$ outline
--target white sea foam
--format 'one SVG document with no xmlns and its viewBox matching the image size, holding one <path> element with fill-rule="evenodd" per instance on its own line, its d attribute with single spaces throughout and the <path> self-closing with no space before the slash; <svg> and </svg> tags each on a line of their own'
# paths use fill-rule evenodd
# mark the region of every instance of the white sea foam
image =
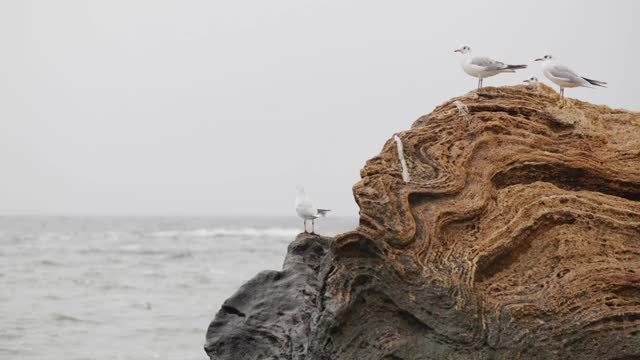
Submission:
<svg viewBox="0 0 640 360">
<path fill-rule="evenodd" d="M 156 237 L 293 237 L 300 233 L 300 230 L 295 228 L 286 228 L 272 227 L 270 228 L 239 228 L 235 229 L 225 228 L 200 229 L 181 231 L 174 230 L 153 232 L 149 236 Z"/>
</svg>

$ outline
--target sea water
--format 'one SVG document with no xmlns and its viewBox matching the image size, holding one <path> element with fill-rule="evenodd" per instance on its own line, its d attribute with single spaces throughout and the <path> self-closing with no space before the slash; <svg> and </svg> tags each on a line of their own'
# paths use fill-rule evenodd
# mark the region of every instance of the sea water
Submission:
<svg viewBox="0 0 640 360">
<path fill-rule="evenodd" d="M 262 269 L 281 269 L 288 245 L 302 229 L 302 220 L 295 218 L 238 218 L 142 217 L 138 218 L 116 217 L 0 217 L 0 352 L 0 359 L 63 359 L 67 360 L 96 359 L 141 359 L 203 360 L 208 359 L 202 349 L 207 327 L 224 300 L 233 294 L 238 287 Z M 353 218 L 329 218 L 321 220 L 316 230 L 323 234 L 331 235 L 353 229 L 358 221 Z"/>
</svg>

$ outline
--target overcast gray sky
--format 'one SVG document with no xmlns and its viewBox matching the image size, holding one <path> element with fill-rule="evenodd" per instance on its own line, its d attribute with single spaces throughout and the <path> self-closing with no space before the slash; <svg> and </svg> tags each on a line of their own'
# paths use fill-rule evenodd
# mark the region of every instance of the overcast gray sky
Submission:
<svg viewBox="0 0 640 360">
<path fill-rule="evenodd" d="M 296 183 L 302 183 L 319 206 L 332 208 L 337 216 L 358 214 L 350 191 L 367 159 L 377 154 L 386 140 L 443 101 L 476 88 L 476 80 L 462 73 L 454 49 L 465 42 L 477 53 L 508 62 L 530 64 L 530 69 L 485 80 L 485 86 L 515 84 L 532 75 L 543 77 L 533 58 L 549 53 L 584 76 L 610 82 L 609 89 L 567 89 L 567 96 L 621 108 L 640 110 L 638 1 L 391 1 L 137 0 L 4 0 L 0 2 L 0 165 L 0 214 L 47 214 L 292 215 Z"/>
</svg>

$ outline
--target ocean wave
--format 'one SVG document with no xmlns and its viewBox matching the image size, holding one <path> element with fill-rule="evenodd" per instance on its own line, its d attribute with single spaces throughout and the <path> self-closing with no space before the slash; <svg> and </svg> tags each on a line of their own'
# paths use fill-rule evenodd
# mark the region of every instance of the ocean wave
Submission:
<svg viewBox="0 0 640 360">
<path fill-rule="evenodd" d="M 52 319 L 57 322 L 61 322 L 82 323 L 89 323 L 96 324 L 97 322 L 92 320 L 88 320 L 76 318 L 76 317 L 64 314 L 58 313 L 53 313 L 52 315 Z"/>
<path fill-rule="evenodd" d="M 169 259 L 179 259 L 188 258 L 192 257 L 192 252 L 188 250 L 184 251 L 181 251 L 173 252 L 167 255 L 166 258 Z"/>
<path fill-rule="evenodd" d="M 59 266 L 64 265 L 61 263 L 53 260 L 47 259 L 43 260 L 41 260 L 38 262 L 40 265 L 51 266 Z"/>
<path fill-rule="evenodd" d="M 78 250 L 78 254 L 88 254 L 92 255 L 107 254 L 132 255 L 165 255 L 169 259 L 190 257 L 193 254 L 188 250 L 172 251 L 168 249 L 150 249 L 148 244 L 126 244 L 107 249 L 94 247 Z M 109 257 L 105 260 L 111 263 L 123 263 L 122 258 Z"/>
<path fill-rule="evenodd" d="M 141 244 L 126 244 L 128 245 L 123 245 L 116 247 L 114 252 L 124 254 L 150 255 L 161 255 L 166 253 L 166 251 L 162 249 L 159 250 L 155 249 L 149 249 L 148 246 Z M 111 251 L 102 251 L 105 252 L 113 252 Z"/>
<path fill-rule="evenodd" d="M 299 229 L 293 228 L 285 228 L 273 227 L 271 228 L 244 228 L 232 229 L 224 228 L 202 229 L 179 231 L 162 231 L 154 232 L 149 235 L 153 237 L 293 237 L 300 233 Z"/>
</svg>

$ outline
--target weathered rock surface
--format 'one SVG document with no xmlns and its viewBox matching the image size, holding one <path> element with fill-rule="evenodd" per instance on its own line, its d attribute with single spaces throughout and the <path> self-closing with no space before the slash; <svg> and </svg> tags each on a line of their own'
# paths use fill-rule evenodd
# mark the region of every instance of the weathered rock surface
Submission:
<svg viewBox="0 0 640 360">
<path fill-rule="evenodd" d="M 640 114 L 572 100 L 563 101 L 550 89 L 542 84 L 532 91 L 523 86 L 482 89 L 446 102 L 415 122 L 411 129 L 399 134 L 411 181 L 404 183 L 396 143 L 390 138 L 379 155 L 369 161 L 361 172 L 362 180 L 354 186 L 354 196 L 361 209 L 359 228 L 336 238 L 324 259 L 301 264 L 295 288 L 312 287 L 307 297 L 288 308 L 306 325 L 273 317 L 273 310 L 248 305 L 265 317 L 229 319 L 222 309 L 208 330 L 207 348 L 212 359 L 367 359 L 640 359 Z M 260 275 L 242 288 L 226 305 L 247 313 L 242 305 L 270 301 L 270 309 L 292 303 L 293 296 Z M 236 336 L 261 343 L 254 350 L 217 341 Z M 469 111 L 464 117 L 452 102 L 461 101 Z M 263 331 L 254 340 L 253 328 Z M 287 332 L 305 333 L 288 338 Z M 257 355 L 262 348 L 268 356 Z"/>
<path fill-rule="evenodd" d="M 274 359 L 303 359 L 307 353 L 312 314 L 317 313 L 319 295 L 322 285 L 320 274 L 321 261 L 326 257 L 332 239 L 324 237 L 301 234 L 290 244 L 282 271 L 263 271 L 245 284 L 230 298 L 226 300 L 207 330 L 205 350 L 211 359 L 253 359 L 257 360 Z"/>
</svg>

